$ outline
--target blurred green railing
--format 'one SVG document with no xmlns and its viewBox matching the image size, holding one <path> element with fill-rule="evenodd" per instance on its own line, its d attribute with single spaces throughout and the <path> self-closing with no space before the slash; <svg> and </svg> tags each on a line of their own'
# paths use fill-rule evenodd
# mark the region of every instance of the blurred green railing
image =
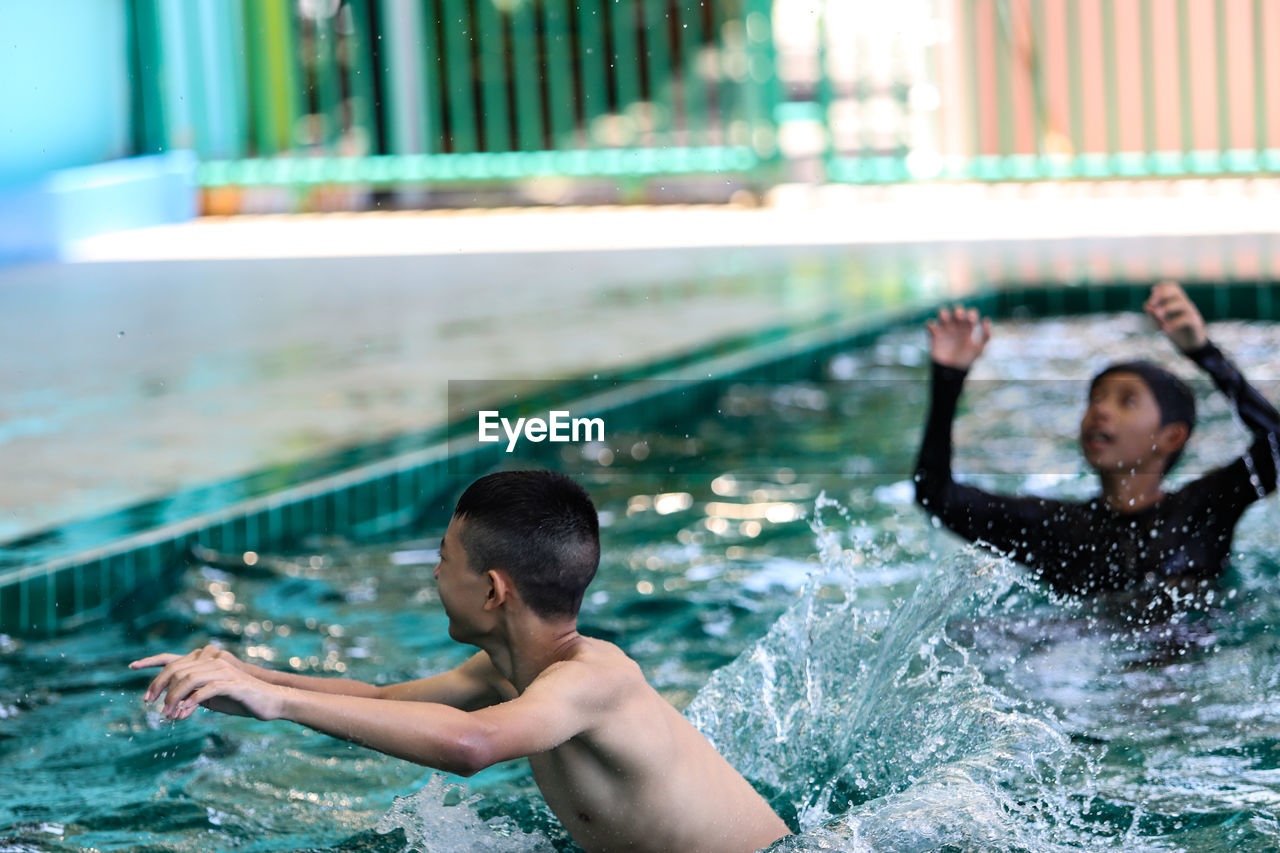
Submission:
<svg viewBox="0 0 1280 853">
<path fill-rule="evenodd" d="M 826 0 L 822 7 L 818 45 L 820 72 L 816 98 L 827 131 L 826 168 L 828 179 L 851 182 L 890 182 L 929 179 L 1011 180 L 1255 174 L 1280 170 L 1280 127 L 1270 101 L 1280 89 L 1280 54 L 1267 54 L 1280 38 L 1280 5 L 1272 0 L 904 0 L 891 8 L 864 0 Z"/>
<path fill-rule="evenodd" d="M 1280 111 L 1270 104 L 1280 85 L 1280 54 L 1269 56 L 1267 46 L 1280 43 L 1280 3 L 1267 0 L 818 0 L 810 5 L 752 0 L 126 0 L 133 20 L 135 138 L 139 152 L 188 147 L 200 156 L 199 180 L 204 186 L 354 184 L 387 186 L 565 176 L 635 178 L 692 173 L 745 172 L 758 184 L 798 175 L 861 183 L 946 179 L 997 180 L 1257 174 L 1280 170 Z M 807 157 L 779 144 L 795 124 L 809 124 L 823 169 L 784 170 L 789 158 Z"/>
<path fill-rule="evenodd" d="M 316 0 L 231 0 L 215 3 L 174 0 L 130 0 L 140 85 L 134 101 L 139 149 L 190 147 L 200 156 L 199 181 L 203 186 L 344 183 L 380 185 L 510 179 L 541 175 L 634 176 L 712 172 L 757 172 L 777 157 L 772 119 L 777 90 L 772 65 L 768 0 Z"/>
</svg>

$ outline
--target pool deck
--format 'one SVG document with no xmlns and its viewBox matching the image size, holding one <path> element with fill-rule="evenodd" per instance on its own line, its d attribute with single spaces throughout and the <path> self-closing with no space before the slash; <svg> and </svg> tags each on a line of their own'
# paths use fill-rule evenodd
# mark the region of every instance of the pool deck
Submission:
<svg viewBox="0 0 1280 853">
<path fill-rule="evenodd" d="M 780 188 L 760 206 L 540 209 L 251 217 L 206 220 L 103 236 L 79 243 L 68 263 L 0 269 L 0 334 L 8 345 L 0 370 L 0 542 L 198 485 L 439 424 L 446 414 L 449 379 L 548 380 L 637 365 L 733 336 L 855 311 L 868 291 L 898 280 L 910 282 L 893 299 L 927 301 L 963 296 L 979 283 L 1011 280 L 1130 281 L 1161 277 L 1274 279 L 1280 268 L 1280 181 L 1217 181 L 987 186 Z"/>
</svg>

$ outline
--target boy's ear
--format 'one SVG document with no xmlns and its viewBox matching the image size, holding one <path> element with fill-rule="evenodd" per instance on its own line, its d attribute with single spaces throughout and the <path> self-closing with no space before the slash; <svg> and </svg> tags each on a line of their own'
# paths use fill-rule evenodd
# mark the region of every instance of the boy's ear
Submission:
<svg viewBox="0 0 1280 853">
<path fill-rule="evenodd" d="M 1166 456 L 1175 453 L 1184 446 L 1189 437 L 1190 431 L 1188 425 L 1182 422 L 1175 422 L 1163 426 L 1157 434 L 1157 443 L 1160 449 Z"/>
<path fill-rule="evenodd" d="M 489 570 L 486 574 L 489 586 L 484 607 L 488 610 L 496 609 L 510 602 L 515 595 L 515 588 L 511 578 L 506 572 L 499 570 Z"/>
</svg>

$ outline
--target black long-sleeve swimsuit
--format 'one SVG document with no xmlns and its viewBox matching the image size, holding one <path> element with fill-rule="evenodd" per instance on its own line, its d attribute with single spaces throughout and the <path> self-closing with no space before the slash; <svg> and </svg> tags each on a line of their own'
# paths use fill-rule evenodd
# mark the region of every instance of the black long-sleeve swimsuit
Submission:
<svg viewBox="0 0 1280 853">
<path fill-rule="evenodd" d="M 955 482 L 952 476 L 952 423 L 966 371 L 932 364 L 932 402 L 915 474 L 917 501 L 951 530 L 969 540 L 984 543 L 1029 567 L 1058 592 L 1081 594 L 1175 587 L 1189 591 L 1216 579 L 1227 566 L 1235 524 L 1249 504 L 1277 488 L 1276 461 L 1280 414 L 1211 342 L 1188 356 L 1210 375 L 1216 386 L 1234 402 L 1240 418 L 1254 437 L 1247 454 L 1208 473 L 1140 511 L 1120 513 L 1111 509 L 1101 497 L 1081 502 L 994 494 Z"/>
</svg>

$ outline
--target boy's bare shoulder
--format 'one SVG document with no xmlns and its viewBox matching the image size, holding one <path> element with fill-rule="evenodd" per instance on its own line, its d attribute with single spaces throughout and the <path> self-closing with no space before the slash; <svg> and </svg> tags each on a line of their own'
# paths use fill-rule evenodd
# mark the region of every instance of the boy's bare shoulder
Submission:
<svg viewBox="0 0 1280 853">
<path fill-rule="evenodd" d="M 534 682 L 556 683 L 560 688 L 570 688 L 580 697 L 595 695 L 618 699 L 622 690 L 649 688 L 640 666 L 613 643 L 592 638 L 581 637 L 576 639 L 565 657 L 545 669 Z"/>
</svg>

